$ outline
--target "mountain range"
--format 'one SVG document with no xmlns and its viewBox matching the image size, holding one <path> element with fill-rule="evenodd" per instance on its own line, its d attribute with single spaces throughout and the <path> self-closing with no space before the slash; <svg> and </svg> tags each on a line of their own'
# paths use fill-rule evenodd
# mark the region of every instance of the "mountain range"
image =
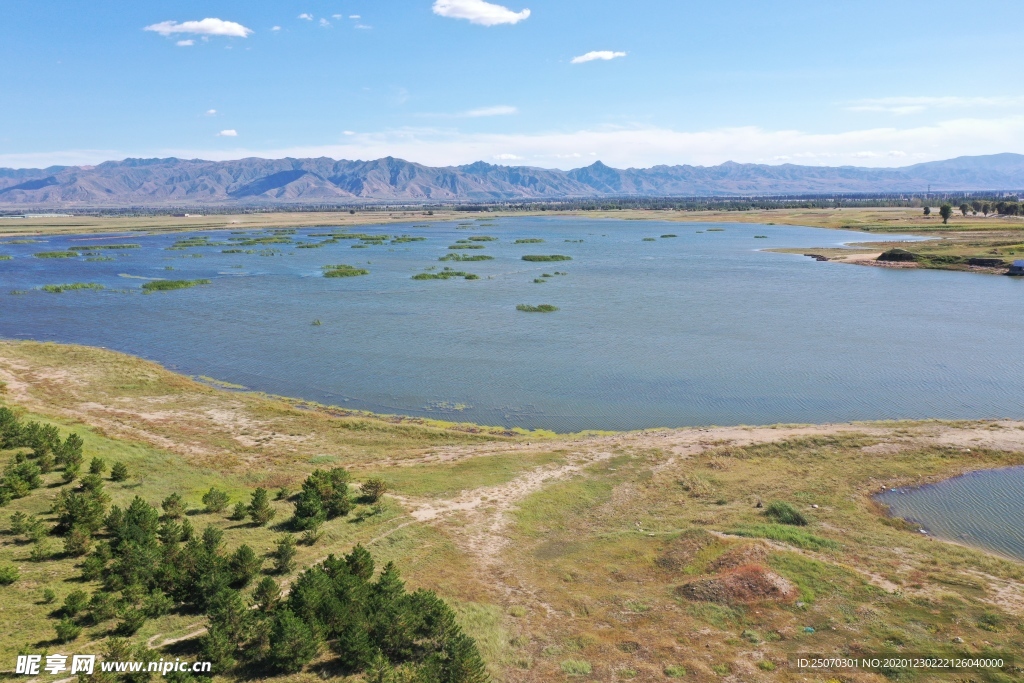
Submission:
<svg viewBox="0 0 1024 683">
<path fill-rule="evenodd" d="M 339 161 L 327 158 L 281 159 L 248 158 L 231 161 L 186 160 L 174 158 L 109 161 L 93 166 L 55 166 L 43 169 L 0 169 L 0 205 L 62 207 L 143 206 L 209 204 L 354 204 L 366 202 L 480 202 L 605 197 L 747 196 L 852 193 L 918 193 L 926 191 L 1024 190 L 1024 155 L 1008 153 L 963 157 L 896 168 L 841 167 L 724 163 L 716 166 L 662 165 L 646 168 L 615 169 L 600 162 L 568 171 L 522 166 L 504 166 L 478 162 L 463 166 L 432 167 L 391 157 L 368 161 Z"/>
</svg>

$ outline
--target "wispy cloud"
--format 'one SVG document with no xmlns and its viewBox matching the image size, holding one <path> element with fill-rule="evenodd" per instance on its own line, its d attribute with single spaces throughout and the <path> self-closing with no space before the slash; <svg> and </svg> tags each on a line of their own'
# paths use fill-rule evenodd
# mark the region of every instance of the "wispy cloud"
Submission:
<svg viewBox="0 0 1024 683">
<path fill-rule="evenodd" d="M 579 64 L 598 60 L 602 60 L 606 61 L 627 56 L 627 52 L 615 51 L 592 51 L 585 54 L 575 57 L 571 61 L 572 64 Z"/>
<path fill-rule="evenodd" d="M 274 32 L 280 31 L 281 30 L 281 26 L 275 25 L 270 30 Z"/>
<path fill-rule="evenodd" d="M 216 134 L 219 137 L 238 137 L 238 132 L 233 129 L 225 129 Z"/>
<path fill-rule="evenodd" d="M 206 117 L 207 116 L 214 116 L 218 113 L 216 109 L 210 109 L 205 112 Z"/>
<path fill-rule="evenodd" d="M 519 160 L 523 158 L 515 154 L 507 153 L 502 153 L 493 155 L 493 159 L 501 161 L 508 161 Z"/>
<path fill-rule="evenodd" d="M 357 20 L 361 19 L 361 15 L 355 14 L 351 14 L 348 18 L 352 20 Z"/>
<path fill-rule="evenodd" d="M 481 0 L 435 0 L 432 8 L 434 13 L 443 17 L 468 20 L 472 23 L 485 26 L 490 26 L 504 24 L 515 24 L 528 18 L 531 13 L 529 9 L 524 9 L 518 12 L 513 11 L 506 7 Z"/>
<path fill-rule="evenodd" d="M 176 46 L 182 47 L 186 47 L 193 46 L 196 42 L 192 39 L 186 39 L 184 40 L 180 40 L 176 42 Z"/>
<path fill-rule="evenodd" d="M 867 112 L 882 112 L 900 115 L 918 113 L 931 109 L 1012 107 L 1024 105 L 1024 96 L 969 97 L 961 96 L 911 96 L 904 97 L 869 98 L 853 101 L 844 108 L 850 111 Z"/>
<path fill-rule="evenodd" d="M 313 15 L 308 13 L 302 13 L 296 18 L 304 20 L 311 21 L 314 19 Z"/>
<path fill-rule="evenodd" d="M 218 18 L 206 18 L 199 21 L 187 21 L 183 22 L 165 21 L 147 26 L 142 30 L 155 32 L 163 36 L 182 33 L 209 36 L 224 36 L 245 38 L 254 31 L 236 22 L 222 20 Z"/>
<path fill-rule="evenodd" d="M 360 24 L 356 24 L 354 27 L 355 29 L 368 30 L 372 29 L 372 26 Z"/>
<path fill-rule="evenodd" d="M 485 107 L 462 112 L 459 116 L 471 118 L 510 115 L 518 113 L 518 109 L 514 106 L 502 105 Z"/>
<path fill-rule="evenodd" d="M 319 21 L 319 25 L 322 27 L 327 28 L 331 27 L 331 23 L 326 19 L 322 17 Z"/>
</svg>

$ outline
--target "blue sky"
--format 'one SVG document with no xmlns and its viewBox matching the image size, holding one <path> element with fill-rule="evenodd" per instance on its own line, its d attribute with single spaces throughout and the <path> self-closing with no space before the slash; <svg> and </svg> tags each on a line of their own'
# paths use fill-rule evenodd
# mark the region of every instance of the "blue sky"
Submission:
<svg viewBox="0 0 1024 683">
<path fill-rule="evenodd" d="M 248 156 L 325 156 L 362 159 L 391 155 L 438 166 L 476 161 L 570 168 L 601 160 L 615 167 L 740 162 L 891 166 L 968 154 L 1024 151 L 1024 89 L 1017 85 L 1021 64 L 1019 3 L 931 1 L 679 0 L 517 0 L 498 4 L 477 0 L 296 0 L 213 2 L 2 0 L 0 9 L 0 167 L 90 163 L 133 156 L 174 156 L 224 159 Z"/>
</svg>

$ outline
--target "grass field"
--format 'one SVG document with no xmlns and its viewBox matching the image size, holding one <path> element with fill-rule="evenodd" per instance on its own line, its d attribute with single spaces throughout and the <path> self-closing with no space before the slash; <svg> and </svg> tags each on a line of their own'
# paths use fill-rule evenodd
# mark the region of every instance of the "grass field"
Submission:
<svg viewBox="0 0 1024 683">
<path fill-rule="evenodd" d="M 105 483 L 112 502 L 122 505 L 137 494 L 156 505 L 171 492 L 181 493 L 197 530 L 211 523 L 223 529 L 229 550 L 244 542 L 265 553 L 284 532 L 292 503 L 275 500 L 276 518 L 267 528 L 200 511 L 202 492 L 215 485 L 241 501 L 257 486 L 292 489 L 314 468 L 347 467 L 356 482 L 380 476 L 391 486 L 380 509 L 360 504 L 353 513 L 324 524 L 325 537 L 313 546 L 298 545 L 298 568 L 362 542 L 381 564 L 395 560 L 409 586 L 435 589 L 456 608 L 464 628 L 478 641 L 496 681 L 625 680 L 892 681 L 876 674 L 815 675 L 792 672 L 786 662 L 793 653 L 849 654 L 879 652 L 957 654 L 1024 651 L 1024 563 L 929 538 L 900 520 L 888 519 L 869 497 L 882 487 L 931 481 L 973 469 L 1024 463 L 1024 424 L 1011 422 L 893 423 L 660 430 L 618 434 L 557 435 L 363 414 L 216 386 L 174 374 L 148 362 L 99 349 L 28 342 L 1 342 L 2 403 L 85 437 L 85 456 L 127 463 L 129 481 Z M 95 588 L 77 581 L 77 560 L 64 557 L 54 536 L 50 559 L 31 560 L 31 544 L 4 532 L 14 511 L 35 512 L 48 521 L 50 501 L 60 487 L 59 474 L 48 474 L 44 486 L 0 510 L 0 563 L 17 565 L 21 579 L 0 589 L 0 661 L 26 649 L 55 649 L 53 612 L 69 591 Z M 133 640 L 161 648 L 164 641 L 201 632 L 203 619 L 175 613 L 148 621 Z M 761 506 L 783 500 L 806 517 L 807 526 L 788 526 L 766 516 Z M 110 624 L 88 628 L 69 648 L 76 652 L 99 651 Z M 1019 674 L 972 674 L 972 681 L 1019 681 Z M 41 603 L 47 586 L 57 593 L 56 604 Z M 314 681 L 314 673 L 299 673 L 287 680 Z M 930 681 L 907 673 L 897 680 Z M 173 650 L 188 651 L 188 639 Z"/>
</svg>

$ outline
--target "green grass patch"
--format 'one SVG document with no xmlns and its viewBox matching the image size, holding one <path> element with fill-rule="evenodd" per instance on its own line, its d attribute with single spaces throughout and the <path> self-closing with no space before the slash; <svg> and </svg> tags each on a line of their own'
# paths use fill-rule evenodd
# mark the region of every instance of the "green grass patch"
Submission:
<svg viewBox="0 0 1024 683">
<path fill-rule="evenodd" d="M 607 501 L 611 498 L 613 487 L 610 482 L 590 479 L 561 482 L 549 486 L 527 497 L 520 505 L 519 509 L 513 513 L 520 531 L 525 534 L 534 536 L 557 530 L 578 529 L 582 517 L 586 512 Z"/>
<path fill-rule="evenodd" d="M 142 285 L 142 289 L 147 292 L 166 291 L 191 288 L 197 286 L 210 284 L 210 279 L 197 279 L 195 280 L 159 280 L 147 282 Z"/>
<path fill-rule="evenodd" d="M 323 273 L 323 277 L 328 278 L 350 277 L 368 275 L 369 271 L 365 269 L 359 268 L 345 264 L 336 264 L 332 265 L 326 265 L 322 267 Z"/>
<path fill-rule="evenodd" d="M 728 532 L 740 536 L 754 538 L 764 538 L 790 544 L 800 548 L 812 550 L 829 550 L 839 548 L 839 544 L 834 541 L 816 536 L 801 529 L 779 524 L 758 524 L 756 525 L 744 525 L 731 530 Z"/>
<path fill-rule="evenodd" d="M 864 586 L 864 582 L 860 577 L 845 569 L 795 553 L 771 553 L 767 563 L 772 569 L 795 584 L 800 592 L 801 600 L 809 604 L 821 597 L 838 594 L 848 598 L 852 596 L 857 587 Z M 864 598 L 870 598 L 865 594 Z"/>
<path fill-rule="evenodd" d="M 54 285 L 45 285 L 40 289 L 52 293 L 62 293 L 66 291 L 85 290 L 103 290 L 104 286 L 97 283 L 80 283 L 74 283 Z"/>
<path fill-rule="evenodd" d="M 533 305 L 523 304 L 516 305 L 516 310 L 524 312 L 537 313 L 545 313 L 559 311 L 558 307 L 548 304 Z"/>
<path fill-rule="evenodd" d="M 785 524 L 795 526 L 806 526 L 808 523 L 805 516 L 791 505 L 783 501 L 773 501 L 765 508 L 764 515 L 781 524 Z"/>
<path fill-rule="evenodd" d="M 76 258 L 81 255 L 76 251 L 67 250 L 65 251 L 54 251 L 40 252 L 33 254 L 37 258 L 57 259 L 60 258 Z"/>
<path fill-rule="evenodd" d="M 508 454 L 475 457 L 449 465 L 419 465 L 368 472 L 364 478 L 379 477 L 388 483 L 389 489 L 402 494 L 423 497 L 449 497 L 458 493 L 462 490 L 499 485 L 510 481 L 529 469 L 546 465 L 563 463 L 564 457 L 556 453 L 543 453 L 530 455 Z"/>
<path fill-rule="evenodd" d="M 590 663 L 585 660 L 568 659 L 561 662 L 560 667 L 562 671 L 568 675 L 589 675 L 592 671 L 592 667 Z"/>
<path fill-rule="evenodd" d="M 572 257 L 565 255 L 554 254 L 552 255 L 523 255 L 520 259 L 530 262 L 542 262 L 565 261 L 572 260 Z"/>
</svg>

